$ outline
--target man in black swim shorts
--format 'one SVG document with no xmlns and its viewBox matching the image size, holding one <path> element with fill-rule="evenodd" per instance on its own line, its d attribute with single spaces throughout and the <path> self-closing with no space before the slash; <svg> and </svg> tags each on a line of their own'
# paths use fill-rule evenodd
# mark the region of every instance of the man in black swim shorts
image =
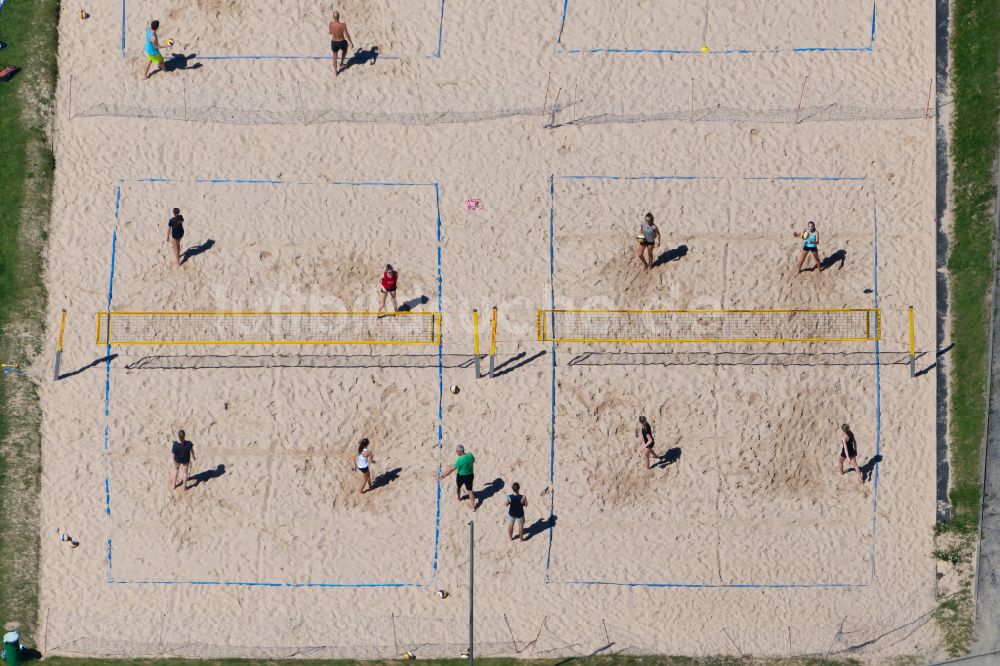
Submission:
<svg viewBox="0 0 1000 666">
<path fill-rule="evenodd" d="M 846 459 L 849 463 L 858 474 L 859 483 L 864 483 L 864 477 L 857 459 L 856 439 L 848 424 L 842 424 L 842 442 L 840 454 L 837 459 L 839 472 L 841 476 L 845 473 L 844 465 Z"/>
<path fill-rule="evenodd" d="M 476 498 L 473 490 L 474 474 L 474 465 L 475 459 L 472 453 L 467 453 L 463 445 L 457 445 L 456 450 L 457 458 L 452 468 L 438 477 L 439 481 L 442 480 L 454 472 L 457 472 L 456 483 L 456 497 L 460 502 L 463 498 L 461 494 L 463 487 L 468 491 L 468 497 L 471 510 L 476 511 Z"/>
<path fill-rule="evenodd" d="M 349 32 L 345 23 L 340 21 L 340 14 L 336 10 L 333 14 L 333 19 L 329 25 L 329 31 L 331 43 L 333 71 L 336 77 L 343 69 L 347 59 L 347 51 L 349 47 L 353 49 L 353 42 Z M 341 65 L 338 69 L 338 53 L 340 54 Z"/>
<path fill-rule="evenodd" d="M 178 441 L 173 442 L 171 450 L 174 464 L 174 472 L 172 484 L 172 489 L 178 488 L 177 478 L 179 469 L 183 466 L 183 484 L 184 490 L 188 489 L 189 468 L 191 460 L 195 458 L 192 441 L 186 440 L 184 429 L 178 432 Z"/>
</svg>

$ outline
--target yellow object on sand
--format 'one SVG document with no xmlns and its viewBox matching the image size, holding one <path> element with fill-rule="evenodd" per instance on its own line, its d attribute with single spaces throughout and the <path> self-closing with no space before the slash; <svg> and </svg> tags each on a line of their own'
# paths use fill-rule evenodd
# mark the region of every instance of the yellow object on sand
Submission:
<svg viewBox="0 0 1000 666">
<path fill-rule="evenodd" d="M 702 52 L 709 52 L 709 50 L 710 50 L 708 46 L 702 46 L 701 49 Z"/>
</svg>

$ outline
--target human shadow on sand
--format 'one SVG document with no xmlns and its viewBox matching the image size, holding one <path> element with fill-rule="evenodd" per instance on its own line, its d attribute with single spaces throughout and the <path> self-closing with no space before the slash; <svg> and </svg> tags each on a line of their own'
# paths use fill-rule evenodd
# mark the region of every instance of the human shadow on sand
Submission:
<svg viewBox="0 0 1000 666">
<path fill-rule="evenodd" d="M 544 519 L 540 518 L 530 525 L 525 528 L 525 540 L 529 540 L 535 536 L 551 529 L 555 527 L 557 516 L 553 514 Z"/>
<path fill-rule="evenodd" d="M 340 72 L 343 73 L 353 66 L 368 63 L 374 65 L 380 55 L 379 46 L 373 46 L 366 49 L 358 49 L 345 61 L 341 67 Z"/>
<path fill-rule="evenodd" d="M 218 478 L 226 473 L 226 468 L 224 464 L 219 464 L 216 468 L 203 471 L 189 477 L 189 488 L 194 488 L 213 479 Z"/>
<path fill-rule="evenodd" d="M 828 269 L 839 263 L 838 270 L 842 269 L 845 264 L 847 254 L 846 250 L 840 249 L 821 260 L 820 266 L 822 270 Z"/>
<path fill-rule="evenodd" d="M 884 458 L 880 455 L 875 455 L 862 465 L 860 469 L 861 474 L 864 481 L 870 481 L 876 467 Z"/>
<path fill-rule="evenodd" d="M 688 252 L 688 245 L 683 244 L 678 247 L 666 250 L 659 255 L 653 262 L 652 267 L 657 267 L 685 257 Z"/>
<path fill-rule="evenodd" d="M 370 490 L 374 490 L 388 485 L 392 482 L 398 479 L 402 470 L 401 466 L 396 468 L 383 472 L 376 476 L 372 481 Z"/>
<path fill-rule="evenodd" d="M 677 447 L 673 447 L 663 453 L 652 466 L 652 468 L 665 468 L 672 464 L 678 462 L 681 456 L 681 448 Z"/>
<path fill-rule="evenodd" d="M 188 71 L 203 68 L 203 63 L 191 63 L 190 61 L 198 58 L 196 53 L 185 54 L 181 53 L 174 53 L 164 60 L 165 70 L 169 72 L 180 70 Z"/>
<path fill-rule="evenodd" d="M 215 245 L 215 241 L 213 239 L 209 239 L 199 245 L 186 249 L 181 256 L 181 265 L 185 264 L 188 260 L 209 250 Z"/>
<path fill-rule="evenodd" d="M 429 298 L 425 295 L 421 295 L 421 296 L 407 300 L 400 305 L 397 311 L 400 312 L 408 312 L 413 310 L 416 306 L 425 304 L 429 302 Z"/>
<path fill-rule="evenodd" d="M 505 484 L 501 478 L 496 478 L 480 490 L 475 492 L 476 496 L 476 510 L 486 501 L 491 498 L 503 488 Z"/>
</svg>

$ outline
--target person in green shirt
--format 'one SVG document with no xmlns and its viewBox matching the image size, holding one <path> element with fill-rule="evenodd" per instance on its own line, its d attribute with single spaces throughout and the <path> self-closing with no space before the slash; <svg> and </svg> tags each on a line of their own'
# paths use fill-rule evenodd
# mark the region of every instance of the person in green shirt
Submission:
<svg viewBox="0 0 1000 666">
<path fill-rule="evenodd" d="M 457 445 L 456 450 L 457 458 L 452 468 L 442 475 L 439 475 L 438 480 L 440 481 L 457 471 L 456 482 L 456 496 L 459 501 L 464 499 L 461 494 L 463 486 L 467 489 L 470 507 L 474 512 L 476 509 L 476 501 L 475 494 L 473 490 L 474 472 L 474 465 L 475 459 L 472 453 L 466 453 L 463 445 Z"/>
</svg>

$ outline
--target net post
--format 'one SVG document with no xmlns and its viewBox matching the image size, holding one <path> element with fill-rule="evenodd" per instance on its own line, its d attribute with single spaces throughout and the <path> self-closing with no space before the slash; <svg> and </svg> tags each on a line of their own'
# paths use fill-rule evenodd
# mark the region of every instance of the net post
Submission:
<svg viewBox="0 0 1000 666">
<path fill-rule="evenodd" d="M 479 327 L 478 309 L 473 309 L 472 314 L 473 323 L 474 349 L 474 355 L 475 375 L 476 379 L 480 379 L 482 376 L 480 362 L 480 350 Z"/>
<path fill-rule="evenodd" d="M 909 305 L 908 310 L 909 336 L 910 373 L 911 378 L 916 377 L 915 368 L 915 346 L 914 323 L 914 314 L 913 307 Z"/>
<path fill-rule="evenodd" d="M 561 92 L 561 86 L 557 91 L 554 101 L 549 113 L 549 124 L 545 127 L 550 128 L 555 128 L 556 113 L 558 112 L 558 103 Z"/>
<path fill-rule="evenodd" d="M 62 356 L 65 325 L 67 315 L 67 311 L 62 308 L 61 314 L 54 367 L 53 381 L 58 381 L 60 377 L 61 356 Z"/>
<path fill-rule="evenodd" d="M 473 666 L 474 662 L 474 521 L 469 521 L 469 597 L 468 650 L 468 662 L 469 666 Z"/>
<path fill-rule="evenodd" d="M 489 377 L 494 379 L 495 366 L 496 344 L 497 322 L 497 307 L 493 305 L 491 312 L 491 330 L 489 360 Z"/>
</svg>

